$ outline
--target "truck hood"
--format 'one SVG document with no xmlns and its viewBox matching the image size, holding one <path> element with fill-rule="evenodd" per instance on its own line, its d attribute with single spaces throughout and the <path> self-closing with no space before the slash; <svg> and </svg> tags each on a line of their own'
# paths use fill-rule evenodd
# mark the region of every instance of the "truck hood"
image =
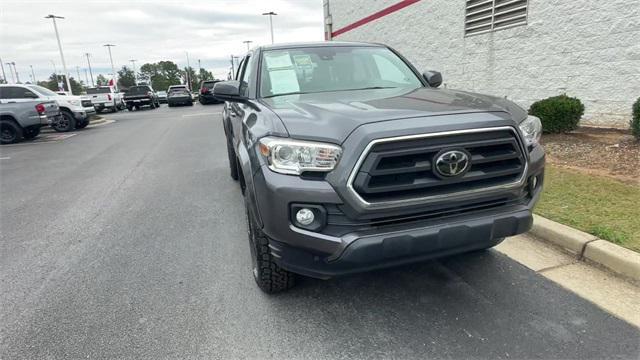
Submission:
<svg viewBox="0 0 640 360">
<path fill-rule="evenodd" d="M 391 89 L 379 89 L 329 92 L 280 96 L 260 99 L 262 103 L 273 111 L 282 121 L 291 137 L 296 138 L 326 141 L 341 144 L 347 136 L 359 126 L 370 123 L 390 120 L 410 118 L 420 118 L 420 121 L 429 121 L 429 117 L 441 115 L 473 113 L 499 113 L 514 120 L 514 125 L 526 117 L 526 111 L 509 100 L 491 96 L 453 90 L 429 88 L 408 89 L 404 88 L 395 88 Z"/>
</svg>

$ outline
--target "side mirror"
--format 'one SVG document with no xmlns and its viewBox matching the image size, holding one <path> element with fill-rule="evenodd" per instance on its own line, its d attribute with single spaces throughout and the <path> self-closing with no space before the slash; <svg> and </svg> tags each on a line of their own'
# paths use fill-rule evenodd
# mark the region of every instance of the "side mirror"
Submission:
<svg viewBox="0 0 640 360">
<path fill-rule="evenodd" d="M 239 89 L 240 85 L 239 81 L 231 80 L 233 81 L 225 81 L 216 83 L 213 88 L 213 95 L 219 99 L 225 101 L 240 102 L 244 102 L 246 99 L 240 96 L 240 91 Z"/>
<path fill-rule="evenodd" d="M 39 97 L 35 94 L 29 91 L 25 91 L 27 92 L 24 92 L 23 97 L 26 98 L 37 98 Z"/>
<path fill-rule="evenodd" d="M 426 71 L 422 74 L 424 78 L 431 87 L 435 88 L 439 87 L 442 83 L 442 76 L 440 72 L 434 71 Z"/>
</svg>

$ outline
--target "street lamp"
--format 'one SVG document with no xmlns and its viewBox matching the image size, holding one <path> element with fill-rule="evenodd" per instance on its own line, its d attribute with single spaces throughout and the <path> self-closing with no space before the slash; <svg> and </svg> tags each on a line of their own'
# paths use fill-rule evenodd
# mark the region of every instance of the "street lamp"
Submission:
<svg viewBox="0 0 640 360">
<path fill-rule="evenodd" d="M 117 90 L 117 77 L 112 59 L 111 48 L 112 47 L 116 46 L 117 45 L 109 44 L 102 45 L 108 48 L 109 55 L 112 69 L 114 85 L 114 89 Z"/>
<path fill-rule="evenodd" d="M 247 46 L 247 53 L 250 49 L 250 43 L 254 42 L 250 40 L 246 40 L 242 42 L 245 43 Z"/>
<path fill-rule="evenodd" d="M 273 45 L 274 41 L 273 26 L 272 20 L 272 16 L 274 16 L 278 14 L 270 10 L 270 12 L 262 13 L 262 15 L 268 15 L 269 17 L 270 28 L 271 38 L 271 42 Z"/>
<path fill-rule="evenodd" d="M 90 62 L 89 57 L 90 57 L 90 53 L 85 53 L 84 55 L 86 56 L 88 65 L 89 71 L 91 77 L 91 81 L 92 87 L 95 87 L 94 80 L 93 76 Z"/>
<path fill-rule="evenodd" d="M 52 19 L 59 49 L 60 54 L 63 67 L 64 74 L 66 78 L 66 81 L 68 89 L 70 95 L 73 95 L 67 70 L 61 43 L 56 22 L 56 19 L 64 19 L 64 17 L 53 15 L 51 14 L 45 17 L 47 20 L 48 18 Z"/>
<path fill-rule="evenodd" d="M 4 66 L 0 57 L 0 67 L 2 71 L 2 77 L 5 83 L 8 83 L 8 81 L 6 77 L 6 72 L 5 74 Z"/>
<path fill-rule="evenodd" d="M 36 84 L 37 82 L 35 75 L 34 70 L 32 65 L 28 65 L 30 66 L 33 80 L 33 83 Z"/>
<path fill-rule="evenodd" d="M 16 83 L 15 78 L 12 67 L 11 68 L 11 64 L 10 62 L 6 62 L 8 63 L 4 63 L 8 65 L 9 69 L 10 72 L 12 77 L 12 82 L 15 84 Z"/>
<path fill-rule="evenodd" d="M 137 81 L 136 67 L 135 62 L 138 60 L 134 59 L 130 59 L 129 61 L 132 63 L 134 75 L 134 81 L 135 85 L 139 85 L 137 83 Z"/>
<path fill-rule="evenodd" d="M 189 90 L 190 91 L 192 91 L 191 81 L 190 72 L 191 71 L 189 59 L 189 55 L 187 51 L 184 52 L 186 53 L 187 65 L 186 78 Z"/>
<path fill-rule="evenodd" d="M 18 74 L 15 62 L 11 62 L 11 65 L 13 65 L 13 69 L 15 73 L 17 83 L 20 83 L 19 74 Z"/>
</svg>

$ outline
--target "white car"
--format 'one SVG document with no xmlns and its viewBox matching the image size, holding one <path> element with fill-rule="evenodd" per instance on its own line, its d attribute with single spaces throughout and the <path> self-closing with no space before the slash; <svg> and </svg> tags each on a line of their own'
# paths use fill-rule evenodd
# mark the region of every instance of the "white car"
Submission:
<svg viewBox="0 0 640 360">
<path fill-rule="evenodd" d="M 115 91 L 113 87 L 107 86 L 98 86 L 100 87 L 89 88 L 86 90 L 87 94 L 96 110 L 98 112 L 108 109 L 112 112 L 116 112 L 125 108 L 122 93 Z"/>
<path fill-rule="evenodd" d="M 70 131 L 76 128 L 85 128 L 89 123 L 91 115 L 97 113 L 90 99 L 85 97 L 70 95 L 60 95 L 48 89 L 38 85 L 28 84 L 1 84 L 6 102 L 20 102 L 33 101 L 34 99 L 43 100 L 55 100 L 59 107 L 64 119 L 51 126 L 57 131 L 63 132 Z"/>
</svg>

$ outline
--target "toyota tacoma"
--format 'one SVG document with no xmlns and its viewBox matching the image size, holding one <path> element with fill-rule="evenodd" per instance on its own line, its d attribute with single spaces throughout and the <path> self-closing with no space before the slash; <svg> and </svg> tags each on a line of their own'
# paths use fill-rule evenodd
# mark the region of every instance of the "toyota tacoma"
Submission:
<svg viewBox="0 0 640 360">
<path fill-rule="evenodd" d="M 259 287 L 270 294 L 293 287 L 296 274 L 323 279 L 493 247 L 507 237 L 528 231 L 532 225 L 532 210 L 540 195 L 544 176 L 544 151 L 539 141 L 542 130 L 540 120 L 505 98 L 439 88 L 443 76 L 434 70 L 421 73 L 394 49 L 379 44 L 338 42 L 266 45 L 252 50 L 242 59 L 234 80 L 216 83 L 213 94 L 226 102 L 223 115 L 231 177 L 239 182 L 245 201 L 253 275 Z"/>
</svg>

